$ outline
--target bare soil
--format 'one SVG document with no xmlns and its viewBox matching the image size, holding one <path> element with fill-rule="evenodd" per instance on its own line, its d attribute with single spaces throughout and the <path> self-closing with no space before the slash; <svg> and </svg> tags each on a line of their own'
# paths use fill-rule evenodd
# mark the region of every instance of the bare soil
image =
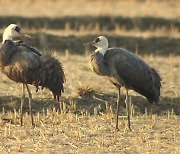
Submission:
<svg viewBox="0 0 180 154">
<path fill-rule="evenodd" d="M 2 74 L 0 85 L 1 89 L 0 96 L 1 121 L 0 122 L 0 137 L 1 139 L 0 148 L 3 153 L 15 153 L 19 152 L 28 153 L 32 152 L 37 153 L 83 153 L 88 151 L 88 153 L 150 153 L 180 153 L 180 139 L 179 125 L 180 119 L 180 91 L 179 76 L 180 68 L 179 57 L 171 56 L 167 57 L 153 56 L 143 56 L 142 58 L 146 61 L 153 67 L 157 69 L 162 78 L 162 85 L 160 103 L 152 107 L 145 98 L 132 91 L 130 92 L 131 100 L 131 110 L 132 132 L 128 132 L 127 125 L 126 112 L 124 103 L 125 95 L 124 88 L 122 91 L 120 117 L 120 131 L 115 131 L 115 124 L 116 102 L 117 90 L 111 83 L 104 78 L 96 75 L 91 71 L 88 63 L 89 57 L 66 54 L 67 55 L 59 55 L 56 51 L 54 54 L 63 64 L 67 80 L 65 87 L 65 93 L 63 94 L 60 102 L 53 102 L 51 93 L 47 90 L 42 91 L 35 93 L 35 87 L 30 86 L 33 96 L 33 111 L 36 125 L 33 129 L 30 124 L 30 116 L 27 114 L 28 110 L 28 99 L 26 99 L 25 108 L 25 117 L 24 126 L 20 127 L 19 117 L 19 113 L 21 90 L 21 85 L 10 80 Z"/>
</svg>

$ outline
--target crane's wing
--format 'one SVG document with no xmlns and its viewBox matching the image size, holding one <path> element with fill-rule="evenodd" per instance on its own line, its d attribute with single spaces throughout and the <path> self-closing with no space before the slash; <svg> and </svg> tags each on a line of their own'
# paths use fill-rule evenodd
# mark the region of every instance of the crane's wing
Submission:
<svg viewBox="0 0 180 154">
<path fill-rule="evenodd" d="M 33 52 L 40 56 L 43 55 L 40 53 L 42 52 L 37 49 L 27 44 L 20 40 L 16 41 L 13 41 L 16 46 L 23 49 L 28 52 Z"/>
<path fill-rule="evenodd" d="M 12 80 L 17 82 L 35 85 L 38 92 L 39 86 L 42 86 L 42 90 L 45 86 L 47 88 L 53 93 L 54 99 L 59 101 L 62 92 L 64 92 L 64 87 L 63 85 L 65 81 L 65 77 L 63 69 L 61 63 L 56 59 L 48 55 L 44 56 L 40 56 L 34 52 L 29 51 L 30 48 L 15 45 L 13 41 L 8 40 L 7 42 L 3 43 L 3 44 L 0 49 L 0 60 L 1 68 L 2 72 Z M 9 55 L 10 55 L 9 58 L 5 59 L 5 63 L 3 58 L 7 58 L 5 57 Z M 6 63 L 6 65 L 3 64 Z"/>
<path fill-rule="evenodd" d="M 29 75 L 30 74 L 40 66 L 40 63 L 39 58 L 41 57 L 34 52 L 27 52 L 27 48 L 23 48 L 15 45 L 12 41 L 9 40 L 3 44 L 1 48 L 1 54 L 0 54 L 2 58 L 1 58 L 6 64 L 6 66 L 3 62 L 2 68 L 2 72 L 8 76 L 11 80 L 18 82 L 27 83 L 34 80 L 35 82 L 35 76 Z M 5 56 L 3 56 L 3 53 L 5 53 Z M 3 51 L 2 49 L 3 47 Z M 10 58 L 7 58 L 8 57 Z"/>
<path fill-rule="evenodd" d="M 14 48 L 14 43 L 10 40 L 6 40 L 5 42 L 1 44 L 0 51 L 0 66 L 4 66 L 7 65 L 12 55 L 16 52 L 16 48 Z"/>
<path fill-rule="evenodd" d="M 133 53 L 127 51 L 127 50 L 119 48 L 111 48 L 108 50 L 108 54 L 107 57 L 113 57 L 111 61 L 111 62 L 120 78 L 123 79 L 124 82 L 126 87 L 132 89 L 148 98 L 148 100 L 152 101 L 153 98 L 154 100 L 156 96 L 155 95 L 154 78 L 156 78 L 150 66 L 141 59 L 133 54 Z"/>
</svg>

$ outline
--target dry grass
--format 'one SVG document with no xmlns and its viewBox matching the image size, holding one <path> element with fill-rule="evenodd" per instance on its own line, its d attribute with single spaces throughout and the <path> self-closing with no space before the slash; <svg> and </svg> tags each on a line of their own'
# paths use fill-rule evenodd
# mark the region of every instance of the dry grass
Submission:
<svg viewBox="0 0 180 154">
<path fill-rule="evenodd" d="M 2 119 L 6 119 L 6 121 L 0 120 L 0 151 L 4 153 L 15 153 L 19 152 L 28 153 L 43 153 L 84 153 L 88 151 L 88 153 L 176 153 L 180 153 L 180 128 L 179 123 L 180 119 L 179 115 L 180 111 L 180 84 L 179 80 L 180 64 L 179 57 L 162 57 L 146 56 L 142 57 L 152 66 L 156 68 L 162 76 L 163 82 L 161 100 L 159 105 L 153 107 L 149 106 L 146 100 L 141 96 L 134 92 L 130 92 L 131 96 L 131 102 L 132 132 L 127 132 L 126 122 L 125 105 L 121 105 L 120 123 L 119 126 L 121 130 L 117 132 L 115 130 L 115 121 L 116 97 L 117 89 L 105 79 L 96 75 L 90 70 L 88 62 L 89 57 L 85 56 L 69 55 L 68 50 L 65 55 L 54 54 L 63 64 L 67 80 L 65 87 L 65 92 L 62 97 L 61 105 L 57 102 L 52 101 L 50 92 L 47 90 L 35 93 L 35 88 L 31 86 L 33 97 L 33 108 L 36 127 L 32 128 L 30 124 L 30 117 L 26 112 L 24 126 L 20 128 L 19 121 L 19 107 L 20 101 L 17 97 L 21 94 L 20 84 L 14 83 L 1 74 L 1 80 L 0 84 L 1 90 L 0 95 L 1 109 L 5 108 L 0 115 Z M 124 100 L 124 89 L 122 95 L 122 103 Z M 28 111 L 26 99 L 26 105 L 25 110 Z"/>
<path fill-rule="evenodd" d="M 126 124 L 127 120 L 124 103 L 125 93 L 124 88 L 122 91 L 120 115 L 120 124 L 119 122 L 120 131 L 115 131 L 115 118 L 117 89 L 111 83 L 104 78 L 97 75 L 91 71 L 88 63 L 89 59 L 89 53 L 87 52 L 80 56 L 76 55 L 71 55 L 66 49 L 65 55 L 61 55 L 53 51 L 55 56 L 63 63 L 67 81 L 65 84 L 65 92 L 62 96 L 60 103 L 52 101 L 52 94 L 46 89 L 35 94 L 35 87 L 30 86 L 33 96 L 33 110 L 36 127 L 32 129 L 28 109 L 28 99 L 25 100 L 24 126 L 20 127 L 19 113 L 21 90 L 21 85 L 10 80 L 0 72 L 0 85 L 1 89 L 0 94 L 0 153 L 97 153 L 153 153 L 171 153 L 176 154 L 180 153 L 180 92 L 180 56 L 175 56 L 164 57 L 148 55 L 141 57 L 153 67 L 157 69 L 162 78 L 162 86 L 160 102 L 157 106 L 150 106 L 145 98 L 136 93 L 131 91 L 130 106 L 132 125 L 132 132 L 128 132 Z M 56 0 L 40 1 L 28 0 L 24 1 L 20 0 L 15 1 L 9 0 L 0 0 L 0 15 L 5 16 L 9 16 L 13 15 L 30 17 L 41 16 L 46 16 L 50 17 L 91 15 L 96 16 L 108 15 L 113 16 L 126 16 L 130 17 L 139 16 L 145 16 L 180 19 L 180 3 L 178 0 L 166 1 L 152 1 L 148 0 L 144 1 L 102 1 L 78 0 L 64 1 Z M 118 28 L 110 33 L 106 30 L 100 31 L 97 24 L 96 29 L 85 29 L 81 27 L 79 32 L 69 29 L 68 22 L 64 31 L 53 31 L 42 28 L 41 31 L 58 35 L 71 35 L 100 34 L 104 33 L 114 35 L 128 35 L 148 37 L 155 36 L 167 36 L 179 38 L 179 31 L 173 28 L 168 31 L 163 29 L 159 29 L 152 31 L 141 32 L 137 29 L 128 32 L 123 29 Z M 79 9 L 80 5 L 83 9 Z M 34 30 L 35 34 L 38 31 Z"/>
<path fill-rule="evenodd" d="M 141 16 L 161 17 L 164 18 L 174 18 L 179 19 L 180 15 L 180 2 L 177 0 L 162 0 L 164 1 L 156 0 L 146 0 L 142 1 L 132 0 L 127 1 L 121 0 L 105 0 L 107 1 L 101 0 L 71 0 L 70 2 L 65 0 L 49 0 L 45 1 L 41 0 L 36 1 L 32 0 L 15 0 L 17 1 L 9 0 L 0 0 L 0 15 L 5 16 L 11 16 L 11 15 L 31 17 L 38 16 L 58 17 L 61 16 L 84 16 L 88 15 L 95 16 L 101 16 L 103 15 L 132 17 Z"/>
<path fill-rule="evenodd" d="M 8 152 L 15 153 L 20 152 L 27 153 L 31 152 L 60 153 L 84 153 L 88 151 L 88 153 L 136 153 L 180 153 L 179 144 L 180 136 L 179 127 L 177 123 L 180 119 L 176 115 L 172 114 L 169 119 L 167 115 L 162 116 L 152 115 L 133 116 L 132 121 L 133 131 L 128 133 L 125 124 L 126 120 L 121 117 L 121 121 L 120 125 L 121 131 L 116 132 L 114 128 L 115 123 L 114 120 L 114 116 L 111 112 L 107 112 L 100 116 L 98 115 L 90 116 L 87 114 L 80 115 L 78 116 L 68 111 L 60 113 L 57 111 L 50 110 L 45 116 L 41 115 L 39 117 L 35 116 L 37 128 L 36 126 L 33 130 L 30 125 L 28 116 L 25 117 L 26 122 L 27 122 L 25 126 L 21 127 L 19 125 L 5 124 L 1 122 L 0 132 L 1 144 L 1 152 Z"/>
<path fill-rule="evenodd" d="M 76 29 L 65 28 L 64 30 L 52 30 L 45 28 L 37 29 L 39 30 L 34 29 L 28 30 L 30 29 L 22 29 L 28 33 L 34 33 L 41 32 L 45 33 L 50 34 L 61 36 L 66 36 L 73 35 L 77 36 L 90 35 L 111 35 L 130 36 L 146 38 L 153 37 L 163 37 L 176 38 L 180 38 L 180 29 L 178 29 L 172 26 L 172 28 L 171 29 L 161 28 L 163 27 L 159 28 L 158 27 L 154 30 L 153 31 L 149 29 L 150 30 L 143 31 L 137 28 L 136 29 L 128 30 L 124 29 L 123 27 L 119 27 L 119 25 L 116 26 L 115 30 L 109 31 L 104 28 L 105 29 L 101 30 L 100 29 L 96 27 L 94 28 L 90 25 L 86 28 L 83 26 L 81 26 L 80 30 L 77 31 Z M 1 29 L 0 32 L 3 32 L 3 28 L 2 30 Z M 67 24 L 69 24 L 68 22 Z M 97 25 L 99 25 L 98 23 Z"/>
</svg>

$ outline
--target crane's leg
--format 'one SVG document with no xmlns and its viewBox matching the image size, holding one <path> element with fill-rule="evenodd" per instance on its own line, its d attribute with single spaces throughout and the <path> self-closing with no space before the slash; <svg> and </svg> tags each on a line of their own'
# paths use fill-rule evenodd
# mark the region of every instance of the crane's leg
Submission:
<svg viewBox="0 0 180 154">
<path fill-rule="evenodd" d="M 25 84 L 29 95 L 29 110 L 31 118 L 32 126 L 34 126 L 34 121 L 32 113 L 32 95 L 29 88 L 27 84 Z"/>
<path fill-rule="evenodd" d="M 23 125 L 23 109 L 25 96 L 25 86 L 26 85 L 22 84 L 22 91 L 21 104 L 20 112 L 21 112 L 20 118 L 21 126 Z"/>
<path fill-rule="evenodd" d="M 116 120 L 116 129 L 119 130 L 118 125 L 118 120 L 120 108 L 120 88 L 122 87 L 119 87 L 118 90 L 118 94 L 117 103 L 117 107 Z"/>
<path fill-rule="evenodd" d="M 127 113 L 128 119 L 128 127 L 131 132 L 130 122 L 130 118 L 129 109 L 129 102 L 128 89 L 126 89 L 126 101 L 125 99 Z"/>
</svg>

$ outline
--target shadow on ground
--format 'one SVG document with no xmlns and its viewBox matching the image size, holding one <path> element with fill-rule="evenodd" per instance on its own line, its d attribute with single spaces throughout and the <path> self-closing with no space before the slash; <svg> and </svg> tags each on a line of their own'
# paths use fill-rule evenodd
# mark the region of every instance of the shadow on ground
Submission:
<svg viewBox="0 0 180 154">
<path fill-rule="evenodd" d="M 93 113 L 94 115 L 94 108 L 96 107 L 99 113 L 105 113 L 106 111 L 106 105 L 110 106 L 111 104 L 114 114 L 116 111 L 116 94 L 96 93 L 93 94 L 89 96 L 77 96 L 79 95 L 68 97 L 69 98 L 62 97 L 61 99 L 61 103 L 57 102 L 51 99 L 33 99 L 32 105 L 33 109 L 33 113 L 36 114 L 37 112 L 41 112 L 45 109 L 51 109 L 55 107 L 58 111 L 60 108 L 60 103 L 62 104 L 65 103 L 67 111 L 72 109 L 72 107 L 71 103 L 73 102 L 76 104 L 76 108 L 75 112 L 73 109 L 73 112 L 80 114 L 86 111 L 92 115 Z M 167 111 L 171 111 L 173 110 L 176 115 L 180 115 L 180 97 L 174 98 L 165 97 L 161 97 L 161 100 L 159 104 L 153 105 L 149 104 L 147 100 L 144 97 L 140 96 L 130 96 L 131 101 L 134 107 L 135 113 L 135 115 L 140 115 L 145 113 L 145 109 L 146 109 L 148 113 L 163 115 L 167 114 Z M 0 111 L 1 113 L 4 107 L 5 112 L 6 111 L 14 111 L 14 109 L 19 110 L 20 106 L 20 99 L 19 97 L 11 96 L 1 96 L 0 99 Z M 124 101 L 125 99 L 125 95 L 122 95 L 121 98 L 120 115 L 124 115 L 126 114 L 126 110 Z M 28 98 L 25 98 L 24 112 L 28 112 Z"/>
<path fill-rule="evenodd" d="M 177 98 L 161 97 L 159 104 L 153 105 L 150 104 L 144 97 L 140 96 L 131 96 L 130 94 L 130 99 L 134 107 L 135 112 L 135 116 L 136 115 L 144 114 L 146 108 L 148 113 L 149 113 L 161 115 L 167 114 L 167 111 L 171 111 L 173 110 L 176 115 L 180 115 L 180 99 L 178 96 Z M 106 108 L 106 103 L 109 105 L 107 106 L 111 105 L 114 113 L 116 112 L 116 103 L 117 95 L 115 94 L 94 94 L 92 97 L 88 98 L 89 97 L 81 98 L 72 98 L 73 101 L 78 103 L 77 104 L 78 108 L 81 109 L 86 108 L 89 112 L 93 114 L 94 108 L 95 107 L 97 107 L 101 112 L 105 112 Z M 126 113 L 125 99 L 125 95 L 123 95 L 121 96 L 121 100 L 120 113 L 121 115 Z"/>
</svg>

